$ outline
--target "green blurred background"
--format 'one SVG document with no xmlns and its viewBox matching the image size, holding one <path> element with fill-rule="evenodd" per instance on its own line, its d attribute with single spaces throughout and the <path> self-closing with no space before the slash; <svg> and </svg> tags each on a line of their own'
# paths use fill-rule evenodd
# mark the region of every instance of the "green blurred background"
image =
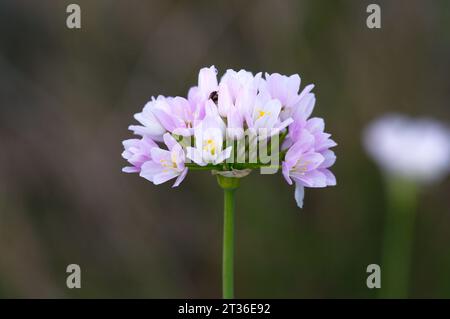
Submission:
<svg viewBox="0 0 450 319">
<path fill-rule="evenodd" d="M 132 136 L 126 127 L 134 121 L 132 117 L 152 95 L 185 95 L 201 67 L 215 64 L 221 74 L 228 68 L 301 75 L 303 85 L 314 82 L 317 101 L 314 115 L 325 117 L 327 128 L 339 145 L 335 149 L 338 159 L 333 169 L 339 185 L 324 189 L 307 189 L 303 211 L 296 207 L 293 187 L 288 186 L 280 174 L 265 177 L 254 172 L 243 180 L 237 198 L 236 296 L 243 298 L 375 298 L 377 291 L 366 288 L 366 266 L 380 261 L 386 201 L 381 173 L 362 149 L 361 131 L 369 121 L 389 111 L 434 117 L 448 123 L 450 114 L 450 2 L 445 0 L 421 1 L 416 0 L 376 1 L 382 9 L 382 29 L 373 30 L 366 28 L 366 6 L 373 1 L 173 1 L 103 0 L 51 1 L 1 0 L 0 11 L 0 297 L 62 297 L 213 298 L 221 296 L 222 192 L 208 172 L 191 172 L 179 189 L 171 189 L 169 183 L 157 187 L 136 175 L 122 174 L 121 141 Z M 421 191 L 419 201 L 412 268 L 410 297 L 450 297 L 450 179 Z M 66 29 L 66 5 L 78 2 L 82 11 L 82 30 Z M 66 265 L 74 263 L 82 266 L 82 289 L 66 289 Z"/>
</svg>

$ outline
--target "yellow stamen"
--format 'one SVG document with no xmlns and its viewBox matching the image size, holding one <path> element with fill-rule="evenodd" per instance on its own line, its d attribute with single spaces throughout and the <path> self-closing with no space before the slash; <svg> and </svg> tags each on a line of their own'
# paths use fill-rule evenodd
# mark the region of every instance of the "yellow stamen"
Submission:
<svg viewBox="0 0 450 319">
<path fill-rule="evenodd" d="M 259 119 L 265 116 L 266 114 L 266 112 L 261 110 L 259 112 L 258 110 L 258 115 L 257 119 Z"/>
<path fill-rule="evenodd" d="M 203 147 L 204 150 L 209 152 L 213 155 L 215 155 L 216 151 L 216 145 L 214 141 L 215 140 L 209 139 L 204 143 L 205 145 Z"/>
<path fill-rule="evenodd" d="M 162 166 L 168 169 L 176 169 L 177 167 L 176 161 L 176 157 L 173 153 L 171 156 L 171 161 L 169 161 L 165 159 L 161 159 L 160 161 Z M 162 171 L 166 171 L 168 170 L 164 170 Z"/>
<path fill-rule="evenodd" d="M 291 168 L 291 172 L 292 171 L 302 174 L 300 175 L 304 175 L 306 173 L 307 169 L 307 166 L 311 163 L 308 161 L 303 162 L 305 163 L 300 163 L 300 161 L 299 161 Z"/>
</svg>

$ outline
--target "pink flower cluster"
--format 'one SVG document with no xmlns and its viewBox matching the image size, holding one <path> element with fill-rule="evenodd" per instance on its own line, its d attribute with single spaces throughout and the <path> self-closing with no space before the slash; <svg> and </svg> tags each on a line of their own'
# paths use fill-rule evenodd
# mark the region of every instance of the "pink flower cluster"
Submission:
<svg viewBox="0 0 450 319">
<path fill-rule="evenodd" d="M 323 187 L 335 185 L 336 179 L 329 169 L 334 164 L 336 157 L 330 148 L 337 145 L 324 130 L 324 121 L 320 118 L 310 118 L 315 104 L 315 96 L 311 91 L 314 85 L 308 85 L 300 92 L 300 79 L 299 75 L 286 76 L 276 73 L 263 75 L 259 73 L 255 75 L 245 70 L 227 70 L 218 82 L 215 66 L 199 70 L 198 85 L 191 88 L 188 93 L 187 98 L 158 96 L 147 103 L 141 112 L 133 116 L 142 125 L 133 125 L 128 128 L 141 138 L 123 141 L 125 151 L 121 154 L 131 165 L 122 170 L 128 173 L 135 172 L 157 185 L 176 178 L 174 187 L 179 185 L 185 177 L 189 168 L 200 167 L 223 171 L 234 169 L 233 164 L 225 165 L 233 156 L 233 142 L 245 139 L 246 131 L 258 132 L 265 129 L 270 134 L 260 135 L 258 140 L 280 137 L 282 143 L 279 151 L 282 171 L 287 183 L 296 185 L 295 198 L 299 207 L 303 206 L 304 187 Z M 246 164 L 240 163 L 239 169 L 246 168 Z"/>
</svg>

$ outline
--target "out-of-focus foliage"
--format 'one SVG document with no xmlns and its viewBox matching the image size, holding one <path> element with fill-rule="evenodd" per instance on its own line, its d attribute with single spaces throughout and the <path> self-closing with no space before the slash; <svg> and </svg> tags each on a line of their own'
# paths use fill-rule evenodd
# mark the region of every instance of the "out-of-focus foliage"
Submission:
<svg viewBox="0 0 450 319">
<path fill-rule="evenodd" d="M 156 187 L 141 178 L 121 173 L 122 140 L 132 135 L 126 130 L 133 116 L 153 94 L 183 95 L 196 80 L 196 72 L 203 66 L 216 65 L 222 72 L 228 68 L 301 74 L 302 84 L 315 83 L 317 102 L 314 114 L 326 118 L 327 128 L 339 145 L 335 150 L 338 157 L 334 170 L 339 186 L 319 190 L 308 189 L 304 210 L 297 209 L 291 189 L 280 175 L 261 176 L 254 172 L 243 180 L 237 198 L 236 296 L 241 297 L 355 297 L 372 298 L 377 292 L 366 287 L 366 265 L 380 262 L 385 203 L 384 186 L 379 171 L 364 153 L 361 143 L 361 131 L 369 120 L 388 111 L 430 116 L 449 122 L 450 17 L 448 1 L 378 1 L 382 9 L 382 29 L 372 31 L 365 26 L 367 1 L 231 1 L 215 2 L 78 0 L 82 10 L 82 30 L 68 30 L 65 25 L 67 1 L 7 1 L 0 4 L 0 297 L 220 297 L 222 195 L 213 177 L 201 172 L 192 172 L 180 188 Z M 450 297 L 450 224 L 449 179 L 420 193 L 412 271 L 411 297 Z M 82 289 L 66 289 L 66 265 L 78 263 L 82 270 Z"/>
</svg>

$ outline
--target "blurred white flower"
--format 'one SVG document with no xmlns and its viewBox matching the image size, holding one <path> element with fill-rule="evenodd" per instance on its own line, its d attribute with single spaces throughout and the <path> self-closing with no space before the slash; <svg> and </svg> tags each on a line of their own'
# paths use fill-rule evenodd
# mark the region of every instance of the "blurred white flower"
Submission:
<svg viewBox="0 0 450 319">
<path fill-rule="evenodd" d="M 366 150 L 383 170 L 387 173 L 422 183 L 427 183 L 436 182 L 446 177 L 450 170 L 450 131 L 442 124 L 438 122 L 427 118 L 413 119 L 397 114 L 389 114 L 378 119 L 369 125 L 364 133 L 364 142 Z"/>
</svg>

